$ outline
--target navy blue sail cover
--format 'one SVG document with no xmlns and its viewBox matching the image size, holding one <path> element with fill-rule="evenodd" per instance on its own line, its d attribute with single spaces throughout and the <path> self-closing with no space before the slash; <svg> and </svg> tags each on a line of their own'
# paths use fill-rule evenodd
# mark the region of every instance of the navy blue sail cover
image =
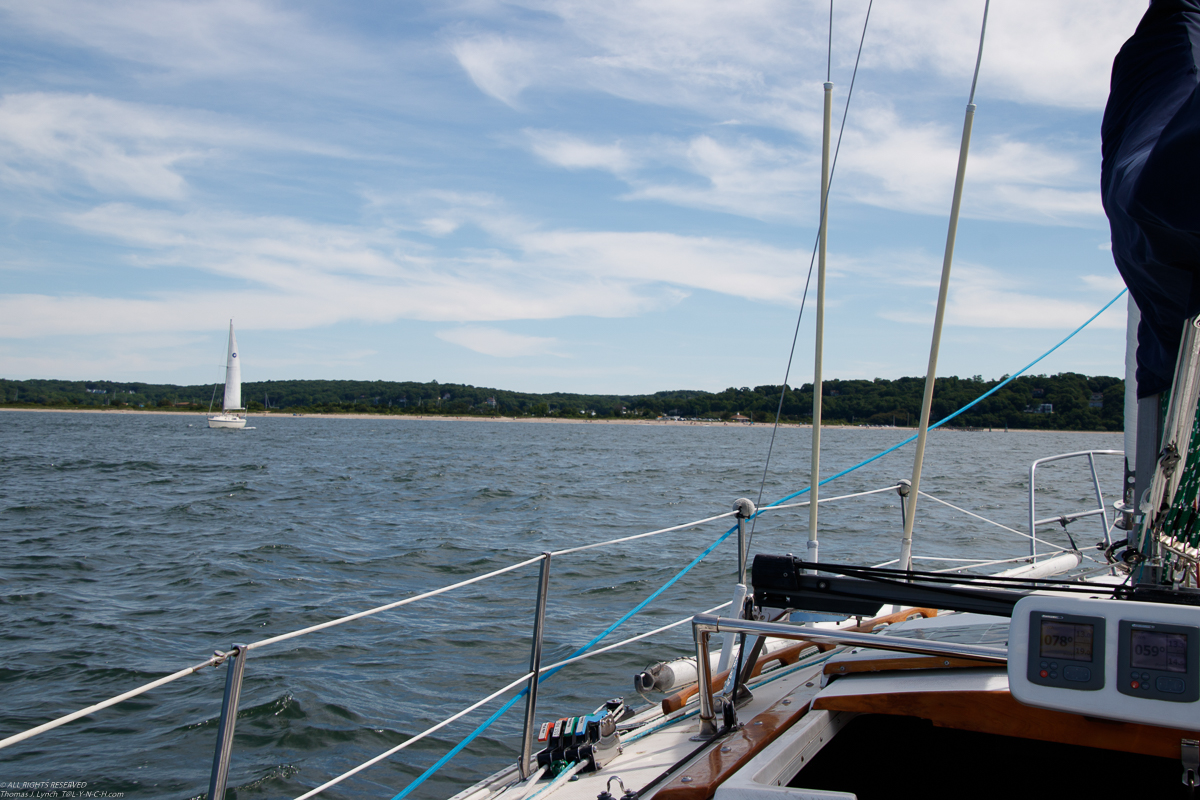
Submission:
<svg viewBox="0 0 1200 800">
<path fill-rule="evenodd" d="M 1200 312 L 1200 65 L 1200 0 L 1154 0 L 1131 38 L 1125 43 L 1114 61 L 1110 94 L 1102 125 L 1102 197 L 1111 228 L 1113 255 L 1117 266 L 1141 312 L 1137 356 L 1138 397 L 1146 397 L 1168 389 L 1171 383 L 1184 320 Z"/>
</svg>

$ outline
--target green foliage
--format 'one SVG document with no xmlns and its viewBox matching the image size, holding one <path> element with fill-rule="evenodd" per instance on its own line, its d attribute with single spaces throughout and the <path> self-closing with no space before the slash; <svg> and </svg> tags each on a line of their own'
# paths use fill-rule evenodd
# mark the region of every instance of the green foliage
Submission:
<svg viewBox="0 0 1200 800">
<path fill-rule="evenodd" d="M 651 418 L 662 415 L 726 420 L 739 413 L 758 422 L 772 421 L 779 407 L 783 421 L 811 423 L 813 386 L 785 387 L 770 385 L 726 389 L 716 393 L 692 390 L 663 391 L 648 395 L 533 394 L 460 384 L 370 381 L 293 380 L 243 383 L 243 393 L 249 409 L 291 412 L 525 416 L 573 418 Z M 953 422 L 957 427 L 1121 431 L 1124 383 L 1122 379 L 1064 373 L 1020 377 Z M 0 380 L 0 405 L 15 407 L 82 407 L 129 406 L 189 411 L 206 410 L 213 395 L 213 385 L 184 386 L 102 381 Z M 902 378 L 895 380 L 831 380 L 823 382 L 822 415 L 826 423 L 915 426 L 919 417 L 924 378 Z M 955 376 L 936 380 L 932 418 L 936 421 L 968 404 L 1001 381 L 985 381 L 978 375 L 966 380 Z M 1048 403 L 1053 413 L 1032 413 Z"/>
</svg>

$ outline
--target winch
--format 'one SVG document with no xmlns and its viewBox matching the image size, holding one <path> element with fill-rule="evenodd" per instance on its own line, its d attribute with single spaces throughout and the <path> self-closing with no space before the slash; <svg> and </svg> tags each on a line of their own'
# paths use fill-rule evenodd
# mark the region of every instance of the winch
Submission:
<svg viewBox="0 0 1200 800">
<path fill-rule="evenodd" d="M 537 741 L 546 745 L 536 756 L 538 767 L 547 767 L 556 774 L 562 768 L 581 761 L 588 762 L 582 771 L 597 771 L 623 751 L 617 733 L 617 723 L 626 709 L 622 698 L 608 701 L 593 714 L 575 717 L 568 717 L 544 723 L 538 728 Z"/>
</svg>

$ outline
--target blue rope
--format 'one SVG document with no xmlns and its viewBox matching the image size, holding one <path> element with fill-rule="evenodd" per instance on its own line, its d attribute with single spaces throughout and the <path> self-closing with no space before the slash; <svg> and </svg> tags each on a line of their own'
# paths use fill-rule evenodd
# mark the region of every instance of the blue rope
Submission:
<svg viewBox="0 0 1200 800">
<path fill-rule="evenodd" d="M 695 567 L 718 546 L 737 530 L 736 524 L 728 530 L 666 583 L 585 645 L 576 650 L 568 659 L 581 655 L 602 640 L 659 596 Z M 392 798 L 392 800 L 402 800 L 493 724 L 529 691 L 527 686 L 502 706 L 458 744 L 411 783 Z M 537 679 L 539 684 L 563 668 L 560 666 L 548 671 Z"/>
<path fill-rule="evenodd" d="M 568 659 L 583 654 L 644 608 L 700 563 L 704 558 L 736 531 L 737 527 L 733 526 L 666 583 L 585 645 L 576 650 Z M 503 705 L 465 738 L 406 787 L 391 799 L 402 800 L 443 766 L 500 718 L 528 692 L 527 686 Z M 1045 353 L 978 398 L 957 411 L 930 426 L 931 430 L 945 424 L 981 402 L 1049 356 L 1086 327 L 1126 293 L 1124 289 L 1099 311 Z M 869 464 L 914 441 L 918 437 L 915 435 L 851 467 L 820 481 L 818 485 L 823 485 Z M 810 486 L 772 502 L 768 507 L 779 505 L 809 491 Z M 563 668 L 559 666 L 539 677 L 539 684 Z"/>
<path fill-rule="evenodd" d="M 1116 296 L 1085 322 L 1039 357 L 967 405 L 935 423 L 929 426 L 930 430 L 936 429 L 964 413 L 1001 389 L 1050 355 L 1075 336 L 1123 296 L 1127 290 L 1123 289 Z M 818 485 L 823 485 L 867 465 L 916 440 L 919 436 L 915 434 L 903 441 L 853 466 L 820 481 Z M 779 505 L 810 491 L 810 486 L 772 502 L 768 507 Z"/>
</svg>

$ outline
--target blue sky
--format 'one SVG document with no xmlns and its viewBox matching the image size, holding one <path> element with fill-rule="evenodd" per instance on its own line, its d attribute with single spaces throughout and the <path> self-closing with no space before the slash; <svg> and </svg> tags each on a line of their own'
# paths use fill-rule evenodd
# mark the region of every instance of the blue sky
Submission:
<svg viewBox="0 0 1200 800">
<path fill-rule="evenodd" d="M 815 236 L 819 196 L 820 122 L 829 5 L 821 2 L 333 2 L 0 0 L 0 376 L 189 383 L 219 379 L 229 318 L 238 330 L 245 379 L 336 378 L 457 382 L 529 391 L 624 392 L 755 385 L 781 382 Z M 1112 58 L 1136 25 L 1144 3 L 1010 0 L 992 4 L 939 374 L 992 378 L 1016 371 L 1119 292 L 1098 193 L 1099 128 Z M 873 9 L 830 203 L 826 378 L 890 378 L 924 374 L 963 114 L 984 2 L 880 0 Z M 1124 302 L 1034 371 L 1121 375 L 1123 367 Z M 844 105 L 867 1 L 836 0 L 832 59 L 836 125 Z M 802 326 L 790 384 L 812 379 L 812 308 Z"/>
</svg>

